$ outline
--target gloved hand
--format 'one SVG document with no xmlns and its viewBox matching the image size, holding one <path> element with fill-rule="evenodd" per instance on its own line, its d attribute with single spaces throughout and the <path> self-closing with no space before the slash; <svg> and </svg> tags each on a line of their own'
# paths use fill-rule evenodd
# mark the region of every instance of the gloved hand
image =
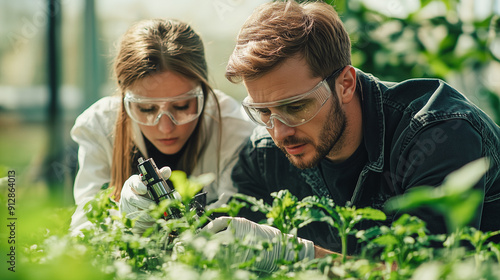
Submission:
<svg viewBox="0 0 500 280">
<path fill-rule="evenodd" d="M 298 259 L 302 260 L 306 258 L 310 259 L 314 259 L 314 242 L 296 237 L 288 234 L 284 234 L 279 230 L 271 226 L 258 224 L 243 218 L 219 217 L 205 226 L 203 230 L 214 234 L 223 240 L 229 240 L 228 235 L 234 235 L 235 239 L 247 241 L 250 246 L 258 244 L 262 241 L 268 241 L 273 245 L 271 250 L 264 249 L 260 253 L 262 258 L 257 260 L 253 265 L 255 269 L 270 272 L 276 271 L 278 267 L 276 263 L 277 259 L 284 259 L 290 261 L 295 260 L 295 253 L 293 249 L 292 239 L 296 239 L 303 246 L 298 255 Z M 247 251 L 234 255 L 239 257 L 233 259 L 235 263 L 242 263 L 248 261 L 254 257 L 254 252 L 250 249 L 242 249 L 240 246 L 239 249 Z M 282 246 L 286 246 L 285 252 Z"/>
<path fill-rule="evenodd" d="M 127 218 L 135 221 L 132 231 L 137 234 L 142 234 L 147 229 L 153 226 L 156 220 L 150 216 L 147 212 L 151 205 L 155 205 L 154 201 L 144 196 L 147 192 L 147 186 L 142 183 L 139 175 L 133 175 L 128 179 L 126 180 L 123 186 L 119 203 L 119 210 Z M 159 170 L 161 175 L 166 181 L 170 177 L 171 173 L 170 167 L 164 167 Z"/>
</svg>

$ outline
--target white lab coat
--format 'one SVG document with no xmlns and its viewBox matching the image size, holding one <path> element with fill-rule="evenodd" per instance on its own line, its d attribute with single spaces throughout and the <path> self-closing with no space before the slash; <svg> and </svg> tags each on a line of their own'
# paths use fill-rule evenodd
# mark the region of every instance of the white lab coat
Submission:
<svg viewBox="0 0 500 280">
<path fill-rule="evenodd" d="M 103 184 L 110 182 L 111 174 L 112 155 L 114 139 L 113 133 L 120 101 L 119 96 L 109 96 L 101 99 L 92 105 L 77 118 L 71 132 L 72 139 L 79 144 L 78 156 L 79 168 L 74 185 L 74 197 L 77 208 L 72 217 L 70 229 L 73 233 L 78 233 L 83 228 L 90 226 L 83 209 L 86 203 L 93 199 Z M 212 207 L 226 202 L 229 197 L 237 191 L 233 186 L 230 175 L 238 156 L 238 152 L 245 138 L 250 135 L 255 126 L 248 118 L 239 103 L 234 99 L 219 91 L 215 91 L 221 108 L 222 128 L 219 180 L 204 188 L 207 193 L 207 201 L 218 201 Z M 217 173 L 216 161 L 217 141 L 219 124 L 216 117 L 216 109 L 214 99 L 210 94 L 204 111 L 205 115 L 201 135 L 208 138 L 207 145 L 202 154 L 197 165 L 191 174 L 195 176 L 206 173 Z M 147 153 L 141 132 L 138 125 L 132 122 L 133 138 L 136 145 L 143 155 L 147 157 Z"/>
</svg>

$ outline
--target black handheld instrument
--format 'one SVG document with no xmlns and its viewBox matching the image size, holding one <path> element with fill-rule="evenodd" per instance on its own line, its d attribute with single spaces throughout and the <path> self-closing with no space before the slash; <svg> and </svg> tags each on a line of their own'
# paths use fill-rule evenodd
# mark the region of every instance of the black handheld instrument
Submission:
<svg viewBox="0 0 500 280">
<path fill-rule="evenodd" d="M 145 160 L 142 157 L 138 159 L 138 168 L 142 181 L 147 187 L 148 193 L 153 200 L 158 204 L 163 200 L 168 199 L 180 199 L 180 195 L 173 189 L 169 186 L 165 180 L 161 175 L 153 159 L 152 158 Z M 181 214 L 179 209 L 171 207 L 164 213 L 165 219 L 176 219 L 181 218 Z"/>
</svg>

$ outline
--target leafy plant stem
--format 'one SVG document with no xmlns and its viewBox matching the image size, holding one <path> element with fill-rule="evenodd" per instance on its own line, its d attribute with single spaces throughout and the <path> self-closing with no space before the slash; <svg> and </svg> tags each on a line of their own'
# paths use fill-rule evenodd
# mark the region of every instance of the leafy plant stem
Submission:
<svg viewBox="0 0 500 280">
<path fill-rule="evenodd" d="M 347 235 L 345 221 L 342 225 L 340 233 L 341 240 L 342 246 L 342 263 L 346 263 L 347 257 Z"/>
<path fill-rule="evenodd" d="M 457 227 L 452 235 L 452 243 L 450 247 L 451 253 L 451 257 L 452 262 L 454 262 L 460 258 L 460 255 L 458 251 L 459 246 L 459 242 L 460 238 L 459 238 L 461 233 L 461 229 Z"/>
</svg>

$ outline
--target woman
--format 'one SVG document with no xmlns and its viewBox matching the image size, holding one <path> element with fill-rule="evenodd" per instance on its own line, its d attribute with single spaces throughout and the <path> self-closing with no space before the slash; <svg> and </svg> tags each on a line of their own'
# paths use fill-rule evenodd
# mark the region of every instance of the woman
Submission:
<svg viewBox="0 0 500 280">
<path fill-rule="evenodd" d="M 141 157 L 154 159 L 158 167 L 167 166 L 174 170 L 181 170 L 190 175 L 213 173 L 218 177 L 211 185 L 205 187 L 208 203 L 224 203 L 230 195 L 236 192 L 229 177 L 243 139 L 249 136 L 254 126 L 245 116 L 238 102 L 219 91 L 213 90 L 209 85 L 203 44 L 198 34 L 188 25 L 178 20 L 144 20 L 132 26 L 124 35 L 113 67 L 118 83 L 119 96 L 105 97 L 94 104 L 78 117 L 71 132 L 72 137 L 79 145 L 79 169 L 74 186 L 74 196 L 77 208 L 72 218 L 71 230 L 77 232 L 91 224 L 86 218 L 83 208 L 107 182 L 113 189 L 114 200 L 120 201 L 124 184 L 128 178 L 137 173 L 137 159 Z M 219 199 L 224 194 L 225 198 Z"/>
</svg>

